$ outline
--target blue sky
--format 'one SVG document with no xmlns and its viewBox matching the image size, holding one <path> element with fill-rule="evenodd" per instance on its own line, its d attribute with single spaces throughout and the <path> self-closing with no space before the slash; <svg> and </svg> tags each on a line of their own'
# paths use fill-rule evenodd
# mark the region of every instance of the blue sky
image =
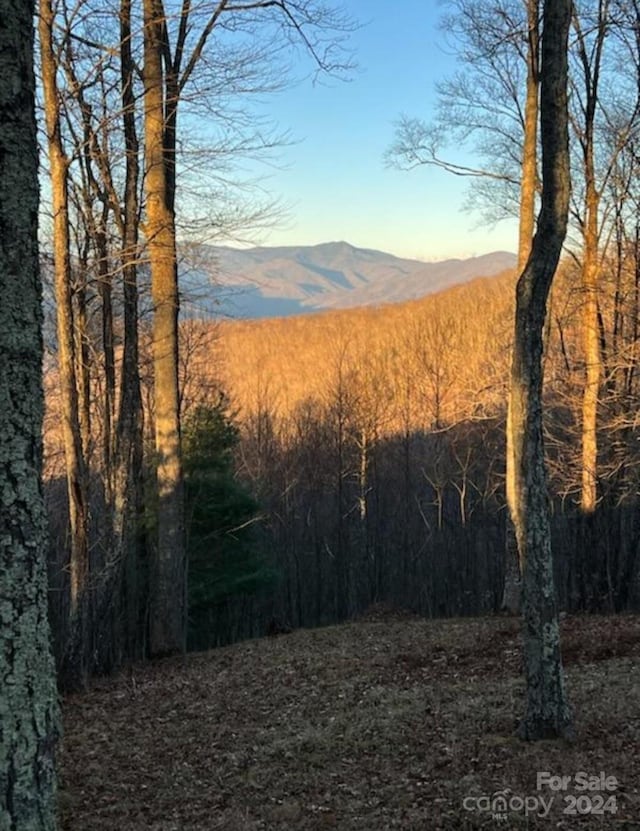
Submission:
<svg viewBox="0 0 640 831">
<path fill-rule="evenodd" d="M 364 23 L 351 37 L 359 67 L 348 83 L 332 80 L 314 84 L 310 78 L 269 100 L 269 113 L 284 128 L 289 128 L 297 143 L 281 150 L 278 168 L 270 171 L 265 187 L 282 198 L 289 208 L 287 224 L 264 235 L 260 241 L 270 245 L 310 244 L 343 239 L 357 246 L 375 248 L 399 255 L 428 260 L 477 255 L 494 250 L 516 250 L 516 223 L 501 223 L 494 227 L 479 225 L 480 217 L 462 210 L 468 183 L 429 166 L 407 172 L 384 168 L 383 154 L 393 137 L 393 121 L 402 113 L 429 118 L 436 99 L 435 83 L 455 71 L 455 60 L 448 52 L 438 25 L 443 6 L 436 0 L 403 0 L 402 4 L 381 0 L 343 0 L 344 9 Z"/>
</svg>

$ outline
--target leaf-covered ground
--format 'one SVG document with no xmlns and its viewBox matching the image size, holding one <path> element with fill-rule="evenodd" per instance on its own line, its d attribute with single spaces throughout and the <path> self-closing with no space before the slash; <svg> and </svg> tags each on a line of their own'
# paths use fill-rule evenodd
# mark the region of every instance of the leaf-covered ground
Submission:
<svg viewBox="0 0 640 831">
<path fill-rule="evenodd" d="M 243 643 L 206 653 L 134 667 L 113 678 L 95 681 L 87 692 L 68 697 L 64 704 L 65 735 L 61 755 L 61 807 L 64 831 L 251 831 L 259 829 L 401 829 L 427 831 L 489 828 L 640 829 L 640 617 L 569 617 L 563 623 L 563 645 L 571 700 L 576 712 L 577 742 L 524 743 L 513 736 L 524 701 L 518 621 L 506 618 L 435 621 L 377 613 L 357 622 Z M 537 771 L 571 778 L 564 791 L 537 790 Z M 602 790 L 599 773 L 616 777 L 618 787 Z M 596 790 L 580 790 L 580 771 Z M 506 813 L 496 797 L 500 795 L 508 801 Z"/>
</svg>

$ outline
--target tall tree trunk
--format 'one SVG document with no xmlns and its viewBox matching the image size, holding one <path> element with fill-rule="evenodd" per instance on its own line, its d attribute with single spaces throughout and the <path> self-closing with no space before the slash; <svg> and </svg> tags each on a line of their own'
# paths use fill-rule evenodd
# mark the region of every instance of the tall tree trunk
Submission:
<svg viewBox="0 0 640 831">
<path fill-rule="evenodd" d="M 104 364 L 103 429 L 102 444 L 102 474 L 107 504 L 112 506 L 112 467 L 111 462 L 113 443 L 112 429 L 115 397 L 114 341 L 112 291 L 112 275 L 109 268 L 108 227 L 111 209 L 120 202 L 113 186 L 109 157 L 109 117 L 107 111 L 103 113 L 102 123 L 97 126 L 94 122 L 94 109 L 85 96 L 86 86 L 78 79 L 73 40 L 68 36 L 61 61 L 68 85 L 78 105 L 82 124 L 82 138 L 75 136 L 75 150 L 82 164 L 82 181 L 76 195 L 84 227 L 81 247 L 74 290 L 77 314 L 75 327 L 80 428 L 85 459 L 90 466 L 93 452 L 92 420 L 91 415 L 92 393 L 90 368 L 92 356 L 87 299 L 87 276 L 91 269 L 90 257 L 93 251 L 94 266 L 97 271 L 97 289 L 101 302 L 102 344 Z M 96 67 L 96 79 L 92 78 L 91 83 L 104 82 L 101 68 Z M 118 212 L 115 221 L 120 225 Z M 96 216 L 96 202 L 100 210 Z M 67 112 L 67 122 L 72 123 Z M 77 131 L 71 126 L 72 135 Z"/>
<path fill-rule="evenodd" d="M 113 502 L 113 448 L 114 444 L 113 433 L 115 400 L 116 396 L 115 368 L 114 325 L 112 287 L 113 278 L 110 269 L 107 242 L 107 211 L 103 210 L 95 236 L 95 249 L 98 271 L 98 288 L 101 299 L 101 313 L 102 345 L 104 361 L 103 438 L 103 453 L 102 462 L 104 471 L 103 480 L 105 484 L 107 501 L 111 506 Z"/>
<path fill-rule="evenodd" d="M 77 381 L 75 371 L 74 326 L 71 290 L 71 274 L 68 199 L 68 162 L 63 147 L 60 126 L 59 94 L 56 81 L 57 65 L 52 38 L 54 16 L 50 0 L 40 0 L 39 28 L 42 80 L 52 189 L 54 252 L 54 268 L 60 389 L 62 416 L 62 429 L 65 451 L 71 537 L 70 542 L 70 590 L 72 627 L 77 627 L 80 613 L 80 602 L 85 585 L 88 567 L 88 513 L 85 465 L 79 423 Z M 74 650 L 80 646 L 76 642 Z"/>
<path fill-rule="evenodd" d="M 573 16 L 578 56 L 582 67 L 584 88 L 583 93 L 584 128 L 580 139 L 583 156 L 585 187 L 583 235 L 584 242 L 582 272 L 583 298 L 583 327 L 585 370 L 585 382 L 582 406 L 582 463 L 581 508 L 587 516 L 595 511 L 597 500 L 597 409 L 602 371 L 602 359 L 599 334 L 598 293 L 599 259 L 599 212 L 600 194 L 596 181 L 595 153 L 596 111 L 599 99 L 599 85 L 603 51 L 608 32 L 609 16 L 609 0 L 598 0 L 597 12 L 598 16 L 597 27 L 588 32 L 596 37 L 593 46 L 588 44 L 582 28 L 578 9 L 574 10 Z"/>
<path fill-rule="evenodd" d="M 165 109 L 163 55 L 164 16 L 159 2 L 144 0 L 144 94 L 146 219 L 145 228 L 152 277 L 154 386 L 156 462 L 158 497 L 158 539 L 153 581 L 150 632 L 150 647 L 153 655 L 170 653 L 185 649 L 186 617 L 186 565 L 184 531 L 184 505 L 180 437 L 178 374 L 178 293 L 175 227 L 165 150 Z"/>
<path fill-rule="evenodd" d="M 593 175 L 593 148 L 591 148 L 591 175 L 587 176 L 586 214 L 582 271 L 583 297 L 583 328 L 585 367 L 585 381 L 582 406 L 582 468 L 581 509 L 586 514 L 591 514 L 595 511 L 597 499 L 597 408 L 599 395 L 601 372 L 601 357 L 598 327 L 598 307 L 597 288 L 599 268 L 598 261 L 598 196 Z"/>
<path fill-rule="evenodd" d="M 535 225 L 535 203 L 537 184 L 537 149 L 539 101 L 539 0 L 527 0 L 528 45 L 524 131 L 520 196 L 518 254 L 518 274 L 522 274 L 529 258 Z M 507 418 L 506 488 L 508 514 L 506 525 L 506 551 L 504 589 L 502 607 L 513 614 L 519 613 L 521 608 L 521 579 L 514 525 L 511 517 L 514 509 L 514 467 L 511 416 L 511 403 L 509 403 Z"/>
<path fill-rule="evenodd" d="M 542 41 L 541 90 L 542 203 L 531 255 L 517 285 L 514 345 L 511 376 L 511 421 L 514 469 L 513 515 L 523 577 L 525 674 L 527 683 L 527 705 L 519 733 L 527 740 L 571 734 L 571 715 L 566 696 L 560 649 L 559 626 L 553 572 L 542 419 L 543 337 L 547 300 L 566 234 L 570 188 L 567 97 L 567 46 L 572 0 L 545 0 Z"/>
<path fill-rule="evenodd" d="M 146 581 L 140 576 L 140 521 L 142 493 L 143 428 L 139 365 L 137 264 L 138 260 L 139 186 L 139 146 L 135 119 L 134 68 L 131 46 L 131 0 L 122 0 L 120 12 L 121 58 L 121 92 L 126 162 L 121 261 L 123 276 L 123 351 L 121 368 L 120 397 L 116 431 L 115 456 L 116 477 L 114 490 L 115 520 L 115 539 L 124 563 L 124 587 L 127 651 L 130 657 L 144 653 L 144 609 L 146 605 Z"/>
<path fill-rule="evenodd" d="M 41 290 L 37 251 L 38 168 L 34 97 L 33 52 L 33 5 L 27 0 L 0 0 L 0 231 L 0 523 L 0 770 L 0 828 L 52 831 L 56 828 L 54 751 L 58 732 L 57 692 L 47 616 L 46 521 L 41 488 L 43 399 L 42 379 Z"/>
</svg>

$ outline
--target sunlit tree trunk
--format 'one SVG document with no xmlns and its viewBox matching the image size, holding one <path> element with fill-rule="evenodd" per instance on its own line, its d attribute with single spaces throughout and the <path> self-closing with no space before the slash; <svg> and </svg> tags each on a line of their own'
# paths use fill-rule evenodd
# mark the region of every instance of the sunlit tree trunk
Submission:
<svg viewBox="0 0 640 831">
<path fill-rule="evenodd" d="M 151 654 L 165 654 L 185 649 L 185 627 L 186 573 L 184 531 L 184 507 L 180 435 L 178 378 L 178 293 L 175 227 L 165 153 L 165 109 L 167 105 L 164 92 L 163 43 L 164 18 L 161 8 L 151 0 L 144 0 L 144 101 L 146 217 L 145 232 L 152 279 L 154 390 L 155 417 L 156 465 L 158 497 L 157 526 L 157 548 L 153 579 L 150 631 Z"/>
<path fill-rule="evenodd" d="M 587 180 L 586 216 L 582 273 L 583 293 L 583 328 L 585 367 L 585 382 L 582 406 L 582 468 L 581 509 L 586 515 L 595 512 L 597 498 L 597 411 L 601 373 L 601 358 L 598 327 L 598 220 L 597 216 L 599 198 L 596 190 L 593 176 L 588 173 Z M 591 169 L 593 164 L 591 157 Z"/>
<path fill-rule="evenodd" d="M 519 275 L 524 271 L 530 254 L 535 225 L 535 204 L 537 184 L 537 151 L 539 100 L 539 0 L 527 0 L 528 37 L 526 94 L 520 194 L 518 254 L 517 270 Z M 502 605 L 508 612 L 519 613 L 521 605 L 521 578 L 514 527 L 511 518 L 514 508 L 514 475 L 513 442 L 511 422 L 511 404 L 509 403 L 507 422 L 506 488 L 508 512 L 506 527 L 506 551 L 504 591 Z"/>
<path fill-rule="evenodd" d="M 54 751 L 58 730 L 57 694 L 47 615 L 46 520 L 41 489 L 43 400 L 42 377 L 42 315 L 37 243 L 38 192 L 36 127 L 34 113 L 33 38 L 33 5 L 27 0 L 0 0 L 0 271 L 0 537 L 0 828 L 15 831 L 54 831 L 56 827 Z"/>
<path fill-rule="evenodd" d="M 582 405 L 582 463 L 581 508 L 587 516 L 595 511 L 597 500 L 597 412 L 602 366 L 598 321 L 599 233 L 599 220 L 598 216 L 600 196 L 596 180 L 595 144 L 596 134 L 596 110 L 599 98 L 599 83 L 603 51 L 608 29 L 609 0 L 599 0 L 597 27 L 595 31 L 595 43 L 591 49 L 586 42 L 578 11 L 574 11 L 574 25 L 577 36 L 577 50 L 583 73 L 583 96 L 584 126 L 580 140 L 582 148 L 585 184 L 583 233 L 584 246 L 583 251 L 582 274 L 583 300 L 582 306 L 585 371 L 585 382 Z"/>
<path fill-rule="evenodd" d="M 94 85 L 105 86 L 104 67 L 98 64 L 89 81 L 80 81 L 74 41 L 68 36 L 61 51 L 60 62 L 80 118 L 81 131 L 74 121 L 72 108 L 67 104 L 64 112 L 67 128 L 74 142 L 74 154 L 80 164 L 80 177 L 75 183 L 70 178 L 69 185 L 76 185 L 72 192 L 82 226 L 80 232 L 76 230 L 78 254 L 74 275 L 74 326 L 79 402 L 79 418 L 84 456 L 88 466 L 94 454 L 92 407 L 95 402 L 92 387 L 92 370 L 95 359 L 94 339 L 91 334 L 92 309 L 88 306 L 95 292 L 89 293 L 89 275 L 95 271 L 97 279 L 91 278 L 101 302 L 102 346 L 104 378 L 102 405 L 102 476 L 107 504 L 112 505 L 112 429 L 115 397 L 114 340 L 112 292 L 113 277 L 109 265 L 108 226 L 112 209 L 120 203 L 111 179 L 109 138 L 112 128 L 105 99 L 101 102 L 102 120 L 95 120 L 95 107 L 86 95 Z M 119 215 L 116 209 L 115 218 L 118 225 Z"/>
<path fill-rule="evenodd" d="M 70 520 L 70 590 L 72 619 L 77 619 L 88 570 L 88 514 L 85 465 L 79 423 L 71 281 L 68 197 L 68 161 L 62 144 L 59 96 L 56 80 L 57 65 L 52 38 L 54 16 L 50 0 L 40 0 L 39 30 L 43 95 L 52 191 L 54 254 L 54 268 L 57 326 L 57 340 L 62 418 L 61 428 L 64 440 Z"/>
<path fill-rule="evenodd" d="M 537 142 L 538 136 L 539 92 L 540 85 L 539 72 L 539 0 L 527 0 L 527 13 L 528 35 L 526 89 L 522 162 L 522 172 L 520 192 L 518 251 L 518 272 L 522 273 L 528 260 L 535 228 L 535 204 L 538 180 L 537 164 L 538 160 Z"/>
<path fill-rule="evenodd" d="M 567 95 L 567 45 L 572 0 L 545 0 L 542 43 L 541 88 L 542 203 L 531 255 L 517 285 L 514 343 L 511 377 L 511 422 L 514 470 L 513 516 L 523 578 L 525 671 L 527 686 L 527 707 L 519 731 L 524 738 L 532 739 L 571 734 L 571 714 L 567 700 L 561 659 L 558 615 L 554 584 L 542 419 L 543 337 L 547 300 L 566 234 L 570 189 Z"/>
</svg>

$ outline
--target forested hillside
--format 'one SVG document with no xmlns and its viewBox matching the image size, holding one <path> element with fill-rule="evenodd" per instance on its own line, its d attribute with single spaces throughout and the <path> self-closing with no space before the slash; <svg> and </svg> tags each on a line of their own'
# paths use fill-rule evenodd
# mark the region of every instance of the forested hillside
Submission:
<svg viewBox="0 0 640 831">
<path fill-rule="evenodd" d="M 415 301 L 266 321 L 220 323 L 219 330 L 219 362 L 223 381 L 236 405 L 246 414 L 262 409 L 286 418 L 310 402 L 331 406 L 337 389 L 349 397 L 353 407 L 381 410 L 375 430 L 382 435 L 398 432 L 408 422 L 411 427 L 422 429 L 467 418 L 481 402 L 477 394 L 482 391 L 485 404 L 504 402 L 505 378 L 512 324 L 513 272 L 481 280 Z"/>
<path fill-rule="evenodd" d="M 211 559 L 213 594 L 205 597 L 191 641 L 201 647 L 266 632 L 271 628 L 321 624 L 344 619 L 381 600 L 431 616 L 487 613 L 498 610 L 502 603 L 505 514 L 505 423 L 515 275 L 508 272 L 413 302 L 253 322 L 185 322 L 181 329 L 181 379 L 183 416 L 189 438 L 198 412 L 218 412 L 209 427 L 219 439 L 210 440 L 204 466 L 212 465 L 213 489 L 202 511 L 210 514 L 210 529 L 200 528 L 209 545 L 192 544 L 194 574 L 198 574 L 196 549 Z M 545 360 L 547 457 L 554 512 L 553 527 L 558 587 L 563 607 L 570 610 L 619 610 L 636 607 L 640 600 L 635 552 L 640 532 L 635 507 L 638 461 L 634 403 L 638 381 L 633 358 L 637 320 L 634 259 L 630 258 L 602 276 L 600 313 L 602 342 L 610 370 L 599 413 L 601 505 L 588 521 L 580 513 L 581 388 L 584 369 L 580 343 L 582 296 L 578 269 L 567 259 L 557 279 L 550 307 Z M 58 416 L 53 379 L 49 397 L 47 460 L 51 471 L 63 452 L 54 439 Z M 187 468 L 202 463 L 202 445 L 187 439 Z M 150 402 L 151 387 L 143 383 L 143 400 Z"/>
<path fill-rule="evenodd" d="M 296 625 L 330 620 L 355 613 L 371 601 L 385 599 L 432 615 L 488 612 L 500 607 L 503 563 L 505 443 L 504 436 L 513 307 L 513 274 L 505 274 L 413 303 L 294 319 L 220 325 L 217 346 L 224 384 L 236 409 L 242 435 L 237 455 L 238 475 L 247 481 L 263 506 L 262 543 L 268 552 L 278 552 L 280 572 L 289 576 L 281 585 L 276 614 Z M 606 382 L 598 413 L 598 481 L 602 497 L 593 517 L 580 514 L 583 360 L 581 342 L 583 296 L 578 269 L 567 259 L 556 281 L 549 312 L 545 358 L 545 426 L 558 585 L 563 605 L 569 609 L 624 609 L 639 603 L 636 555 L 639 529 L 635 508 L 638 460 L 634 404 L 637 388 L 634 354 L 637 320 L 634 255 L 620 263 L 602 267 L 599 318 Z"/>
</svg>

